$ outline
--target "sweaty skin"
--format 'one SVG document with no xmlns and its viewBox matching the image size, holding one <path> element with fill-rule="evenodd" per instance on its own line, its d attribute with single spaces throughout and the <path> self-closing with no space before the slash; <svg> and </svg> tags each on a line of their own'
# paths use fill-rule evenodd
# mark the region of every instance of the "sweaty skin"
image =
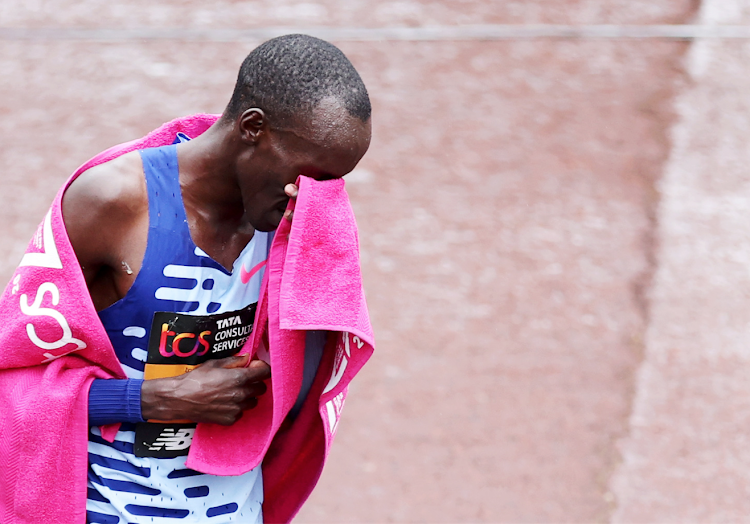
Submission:
<svg viewBox="0 0 750 524">
<path fill-rule="evenodd" d="M 269 231 L 277 228 L 289 199 L 297 196 L 297 189 L 294 183 L 300 174 L 320 180 L 342 177 L 356 166 L 369 147 L 371 132 L 370 121 L 364 122 L 352 116 L 334 99 L 324 99 L 309 117 L 300 117 L 292 125 L 276 127 L 260 108 L 250 108 L 234 120 L 221 119 L 203 134 L 177 147 L 180 182 L 190 232 L 194 243 L 225 268 L 231 267 L 256 230 Z M 97 312 L 104 309 L 125 296 L 139 273 L 145 252 L 148 233 L 148 196 L 140 154 L 132 152 L 90 169 L 78 177 L 67 190 L 62 201 L 65 224 Z M 270 367 L 262 361 L 247 362 L 247 357 L 231 357 L 208 362 L 182 376 L 144 381 L 141 393 L 142 414 L 145 419 L 172 420 L 182 419 L 231 425 L 241 417 L 242 412 L 255 406 L 257 397 L 266 392 L 264 381 L 270 377 Z"/>
</svg>

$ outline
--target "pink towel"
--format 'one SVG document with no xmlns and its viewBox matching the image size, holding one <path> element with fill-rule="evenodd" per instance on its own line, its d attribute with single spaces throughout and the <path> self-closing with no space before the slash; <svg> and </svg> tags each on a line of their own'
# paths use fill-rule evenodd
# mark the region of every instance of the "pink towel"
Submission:
<svg viewBox="0 0 750 524">
<path fill-rule="evenodd" d="M 320 182 L 302 176 L 298 178 L 299 196 L 287 206 L 295 212 L 292 224 L 283 219 L 274 238 L 261 292 L 255 330 L 243 352 L 256 352 L 267 332 L 272 373 L 271 394 L 261 397 L 257 408 L 245 414 L 239 422 L 229 427 L 201 424 L 197 428 L 187 466 L 208 473 L 237 475 L 246 472 L 262 462 L 265 494 L 264 519 L 268 522 L 287 522 L 295 515 L 317 481 L 334 436 L 349 383 L 373 353 L 374 342 L 362 286 L 356 225 L 342 179 Z M 305 348 L 305 330 L 326 330 L 330 332 L 323 360 L 314 384 L 300 414 L 290 428 L 278 432 L 300 392 Z M 248 433 L 257 438 L 247 439 L 241 448 L 235 444 Z"/>
<path fill-rule="evenodd" d="M 317 182 L 307 177 L 300 177 L 298 181 L 300 189 L 288 244 L 279 300 L 280 327 L 284 329 L 307 330 L 348 331 L 373 344 L 373 336 L 363 290 L 359 262 L 359 244 L 355 219 L 344 186 L 343 179 Z"/>
<path fill-rule="evenodd" d="M 372 336 L 361 290 L 355 224 L 341 180 L 317 184 L 303 178 L 287 256 L 288 223 L 283 221 L 273 245 L 255 325 L 259 327 L 243 352 L 257 351 L 263 330 L 268 331 L 273 377 L 271 391 L 256 409 L 241 420 L 256 420 L 257 425 L 242 433 L 211 425 L 199 425 L 188 460 L 191 466 L 207 473 L 245 472 L 264 458 L 265 517 L 268 522 L 289 522 L 317 482 L 336 428 L 349 381 L 374 351 Z M 195 115 L 167 123 L 144 138 L 108 149 L 82 166 L 61 189 L 0 300 L 0 344 L 12 350 L 0 353 L 0 491 L 0 522 L 7 524 L 34 522 L 85 522 L 88 388 L 95 377 L 125 377 L 92 303 L 62 221 L 61 201 L 64 190 L 82 171 L 132 150 L 171 144 L 178 131 L 196 137 L 216 121 L 216 115 Z M 315 326 L 340 332 L 329 335 L 329 343 L 310 394 L 295 422 L 278 431 L 299 390 L 304 346 L 304 331 Z M 317 245 L 301 238 L 311 227 L 337 228 L 343 219 L 347 234 L 317 238 Z M 326 294 L 331 286 L 358 290 L 354 296 L 348 294 L 331 297 Z M 111 439 L 119 426 L 113 425 L 102 432 Z M 317 211 L 329 207 L 341 211 L 340 215 Z M 316 188 L 339 188 L 329 194 Z"/>
</svg>

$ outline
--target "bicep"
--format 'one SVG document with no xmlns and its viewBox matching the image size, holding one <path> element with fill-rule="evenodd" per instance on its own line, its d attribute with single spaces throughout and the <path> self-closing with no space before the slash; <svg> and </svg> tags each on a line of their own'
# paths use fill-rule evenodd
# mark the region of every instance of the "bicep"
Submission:
<svg viewBox="0 0 750 524">
<path fill-rule="evenodd" d="M 62 211 L 64 223 L 72 246 L 87 282 L 90 283 L 101 268 L 108 264 L 108 252 L 107 237 L 104 233 L 107 225 L 106 204 L 96 190 L 96 177 L 84 173 L 70 185 L 63 196 L 62 203 Z"/>
<path fill-rule="evenodd" d="M 116 160 L 109 164 L 97 166 L 82 174 L 70 185 L 63 196 L 62 205 L 63 218 L 71 242 L 88 284 L 96 276 L 103 267 L 114 267 L 116 261 L 125 259 L 127 246 L 125 241 L 140 232 L 136 228 L 142 220 L 145 183 L 133 163 L 133 159 L 125 158 Z"/>
</svg>

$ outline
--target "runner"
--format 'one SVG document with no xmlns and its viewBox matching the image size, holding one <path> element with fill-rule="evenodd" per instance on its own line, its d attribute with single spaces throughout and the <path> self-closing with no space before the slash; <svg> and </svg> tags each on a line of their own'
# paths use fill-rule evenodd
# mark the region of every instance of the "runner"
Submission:
<svg viewBox="0 0 750 524">
<path fill-rule="evenodd" d="M 240 476 L 226 477 L 198 473 L 184 466 L 197 423 L 206 422 L 231 426 L 265 394 L 271 370 L 266 362 L 234 356 L 251 334 L 272 233 L 283 218 L 289 199 L 297 196 L 296 178 L 301 174 L 319 181 L 343 177 L 355 167 L 369 147 L 371 107 L 365 85 L 347 58 L 335 46 L 310 36 L 291 35 L 267 41 L 249 54 L 241 66 L 235 90 L 223 115 L 201 135 L 177 134 L 172 145 L 129 152 L 85 171 L 68 187 L 61 204 L 65 225 L 93 302 L 128 379 L 95 379 L 89 391 L 89 452 L 87 522 L 263 522 L 263 478 L 262 465 Z M 297 405 L 307 396 L 321 360 L 326 335 L 312 331 L 307 338 L 304 377 Z M 103 437 L 100 426 L 122 422 L 113 442 Z"/>
</svg>

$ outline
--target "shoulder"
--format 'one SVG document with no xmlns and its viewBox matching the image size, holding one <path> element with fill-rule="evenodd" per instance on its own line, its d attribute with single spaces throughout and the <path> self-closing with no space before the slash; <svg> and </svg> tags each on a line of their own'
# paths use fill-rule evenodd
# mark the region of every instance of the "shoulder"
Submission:
<svg viewBox="0 0 750 524">
<path fill-rule="evenodd" d="M 141 160 L 138 152 L 131 152 L 106 163 L 90 168 L 73 181 L 64 194 L 62 202 L 63 219 L 73 247 L 79 257 L 91 263 L 107 263 L 107 253 L 117 254 L 117 242 L 127 235 L 128 231 L 139 224 L 148 214 L 148 194 Z"/>
<path fill-rule="evenodd" d="M 143 205 L 147 206 L 148 197 L 141 159 L 138 152 L 134 151 L 121 156 L 108 162 L 93 167 L 83 173 L 73 181 L 66 191 L 63 197 L 63 213 L 67 224 L 67 218 L 82 215 L 115 213 L 119 215 L 141 212 Z"/>
</svg>

